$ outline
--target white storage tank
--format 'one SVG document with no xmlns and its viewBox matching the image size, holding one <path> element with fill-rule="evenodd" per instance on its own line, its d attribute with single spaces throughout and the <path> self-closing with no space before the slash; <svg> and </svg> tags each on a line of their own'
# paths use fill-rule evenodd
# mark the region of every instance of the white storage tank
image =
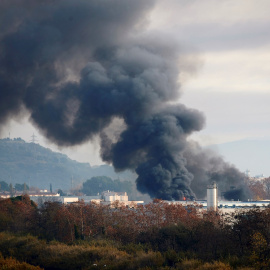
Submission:
<svg viewBox="0 0 270 270">
<path fill-rule="evenodd" d="M 217 186 L 215 182 L 211 183 L 213 184 L 207 186 L 207 210 L 216 211 L 218 207 L 218 190 Z"/>
</svg>

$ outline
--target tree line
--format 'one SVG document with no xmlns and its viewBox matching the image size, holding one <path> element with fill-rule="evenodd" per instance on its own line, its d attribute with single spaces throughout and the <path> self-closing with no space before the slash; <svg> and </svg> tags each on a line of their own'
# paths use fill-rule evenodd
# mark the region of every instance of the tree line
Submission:
<svg viewBox="0 0 270 270">
<path fill-rule="evenodd" d="M 249 180 L 249 181 L 248 185 L 251 192 L 254 200 L 266 200 L 266 199 L 270 200 L 270 177 L 268 177 L 261 180 Z"/>
<path fill-rule="evenodd" d="M 155 200 L 151 203 L 132 208 L 127 208 L 118 202 L 114 203 L 113 207 L 95 204 L 86 204 L 82 201 L 74 204 L 65 205 L 54 202 L 46 202 L 40 209 L 30 200 L 28 195 L 17 197 L 0 201 L 0 251 L 5 258 L 12 256 L 17 260 L 47 269 L 69 269 L 68 264 L 73 265 L 71 269 L 101 269 L 101 265 L 106 265 L 107 269 L 246 269 L 270 269 L 270 207 L 263 210 L 255 208 L 245 211 L 238 211 L 231 214 L 208 212 L 198 207 L 186 206 Z"/>
<path fill-rule="evenodd" d="M 26 184 L 25 183 L 23 184 L 16 183 L 14 187 L 11 182 L 9 185 L 8 183 L 4 181 L 0 181 L 0 192 L 6 191 L 8 192 L 12 192 L 14 190 L 18 191 L 22 191 L 29 190 L 29 186 Z"/>
<path fill-rule="evenodd" d="M 95 196 L 102 193 L 104 191 L 111 190 L 109 191 L 122 192 L 126 192 L 129 194 L 131 194 L 134 187 L 134 186 L 131 181 L 121 181 L 118 179 L 113 180 L 109 177 L 105 176 L 96 176 L 91 178 L 84 182 L 80 191 L 88 196 Z"/>
</svg>

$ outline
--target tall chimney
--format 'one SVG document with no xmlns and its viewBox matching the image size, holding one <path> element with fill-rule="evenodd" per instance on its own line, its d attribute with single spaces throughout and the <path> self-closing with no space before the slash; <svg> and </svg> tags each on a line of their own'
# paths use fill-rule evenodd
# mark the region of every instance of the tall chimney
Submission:
<svg viewBox="0 0 270 270">
<path fill-rule="evenodd" d="M 215 182 L 213 182 L 212 185 L 208 185 L 207 188 L 207 210 L 210 211 L 217 211 L 218 202 L 217 198 L 218 194 L 218 190 L 217 186 Z"/>
</svg>

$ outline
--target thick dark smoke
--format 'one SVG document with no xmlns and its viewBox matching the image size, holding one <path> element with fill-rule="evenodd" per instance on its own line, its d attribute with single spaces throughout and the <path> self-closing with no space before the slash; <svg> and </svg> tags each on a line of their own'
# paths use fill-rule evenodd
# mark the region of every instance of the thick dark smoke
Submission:
<svg viewBox="0 0 270 270">
<path fill-rule="evenodd" d="M 228 176 L 227 171 L 232 172 L 232 168 L 221 161 L 211 161 L 206 152 L 193 150 L 187 138 L 192 132 L 201 130 L 204 124 L 204 118 L 202 113 L 179 104 L 173 104 L 179 97 L 179 74 L 184 65 L 179 63 L 181 53 L 177 44 L 171 40 L 164 40 L 156 34 L 147 32 L 144 27 L 147 23 L 147 17 L 155 2 L 151 0 L 68 0 L 48 1 L 19 0 L 7 1 L 0 1 L 0 122 L 2 126 L 12 118 L 21 116 L 25 111 L 30 112 L 30 119 L 44 134 L 47 138 L 59 145 L 68 146 L 79 144 L 99 135 L 101 140 L 101 155 L 104 161 L 112 164 L 116 170 L 134 169 L 138 175 L 137 186 L 139 190 L 153 197 L 172 200 L 187 197 L 202 196 L 207 182 L 215 180 L 222 186 L 228 180 L 236 185 L 243 182 L 238 176 Z M 111 136 L 105 131 L 113 124 L 115 119 L 121 119 L 123 127 L 118 136 Z M 202 155 L 205 160 L 195 161 Z M 209 172 L 209 163 L 213 168 Z"/>
<path fill-rule="evenodd" d="M 252 197 L 251 196 L 250 191 L 246 183 L 247 179 L 244 173 L 242 173 L 232 165 L 227 163 L 219 156 L 216 153 L 209 149 L 203 149 L 195 142 L 189 142 L 189 146 L 184 150 L 184 155 L 187 161 L 186 168 L 192 172 L 194 178 L 191 184 L 192 190 L 201 198 L 206 197 L 206 186 L 212 182 L 216 182 L 218 186 L 219 193 L 224 196 L 225 199 L 232 200 L 246 200 Z M 231 187 L 237 187 L 237 189 L 232 190 Z"/>
<path fill-rule="evenodd" d="M 226 191 L 223 195 L 225 199 L 230 200 L 241 200 L 245 199 L 246 201 L 247 197 L 244 191 L 244 189 L 240 188 L 238 189 L 234 189 Z"/>
</svg>

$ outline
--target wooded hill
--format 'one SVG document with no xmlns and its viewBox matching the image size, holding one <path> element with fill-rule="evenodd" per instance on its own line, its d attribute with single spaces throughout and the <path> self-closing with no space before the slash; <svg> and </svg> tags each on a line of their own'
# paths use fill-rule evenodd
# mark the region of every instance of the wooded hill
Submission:
<svg viewBox="0 0 270 270">
<path fill-rule="evenodd" d="M 29 186 L 33 186 L 42 189 L 49 189 L 51 183 L 54 190 L 60 189 L 67 190 L 71 189 L 71 179 L 73 179 L 73 187 L 84 182 L 94 176 L 107 176 L 115 179 L 134 180 L 134 175 L 129 172 L 119 174 L 115 173 L 111 166 L 106 165 L 91 167 L 89 163 L 81 163 L 71 159 L 66 155 L 55 152 L 36 143 L 28 143 L 20 138 L 14 139 L 5 138 L 7 139 L 0 139 L 0 181 L 4 181 L 13 184 L 18 183 L 22 184 L 25 183 Z"/>
</svg>

